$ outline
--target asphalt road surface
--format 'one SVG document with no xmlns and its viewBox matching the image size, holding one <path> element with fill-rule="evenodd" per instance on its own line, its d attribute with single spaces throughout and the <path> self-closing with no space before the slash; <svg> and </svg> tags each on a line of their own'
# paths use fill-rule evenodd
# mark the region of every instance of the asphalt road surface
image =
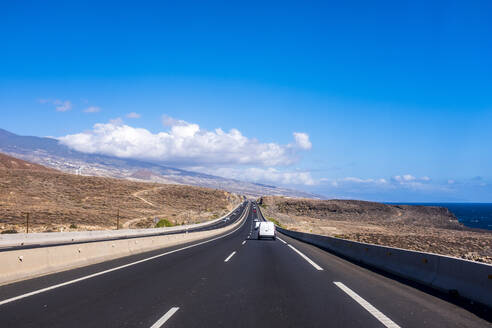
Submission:
<svg viewBox="0 0 492 328">
<path fill-rule="evenodd" d="M 237 229 L 221 236 L 202 241 L 159 250 L 42 277 L 0 287 L 0 327 L 265 327 L 490 327 L 490 323 L 465 309 L 415 288 L 356 265 L 317 248 L 279 234 L 277 240 L 258 240 L 253 219 L 262 219 L 258 206 L 251 203 L 246 206 L 247 218 Z"/>
</svg>

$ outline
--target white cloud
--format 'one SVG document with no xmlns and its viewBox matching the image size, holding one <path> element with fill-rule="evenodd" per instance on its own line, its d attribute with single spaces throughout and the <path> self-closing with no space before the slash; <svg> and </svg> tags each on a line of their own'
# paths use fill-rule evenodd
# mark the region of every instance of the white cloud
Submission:
<svg viewBox="0 0 492 328">
<path fill-rule="evenodd" d="M 350 195 L 349 197 L 358 198 L 362 195 L 368 199 L 375 197 L 380 200 L 382 196 L 387 200 L 396 199 L 393 197 L 403 197 L 400 195 L 425 195 L 434 195 L 438 193 L 444 193 L 448 195 L 457 190 L 456 185 L 461 183 L 451 179 L 442 180 L 438 179 L 434 179 L 428 176 L 417 177 L 410 174 L 403 174 L 394 176 L 390 178 L 363 178 L 355 177 L 333 178 L 323 178 L 319 180 L 318 190 L 321 188 L 325 194 L 330 193 L 338 196 L 335 197 L 343 197 Z"/>
<path fill-rule="evenodd" d="M 122 118 L 120 117 L 116 117 L 118 118 L 114 118 L 109 120 L 109 124 L 116 126 L 124 125 L 122 124 L 124 123 Z"/>
<path fill-rule="evenodd" d="M 327 182 L 331 184 L 332 186 L 337 187 L 340 185 L 349 183 L 356 184 L 363 184 L 370 185 L 368 184 L 381 185 L 386 184 L 389 182 L 387 180 L 383 178 L 375 179 L 372 178 L 364 179 L 356 177 L 346 177 L 344 178 L 340 178 L 332 180 L 328 179 L 324 179 L 326 178 L 319 180 L 322 182 Z"/>
<path fill-rule="evenodd" d="M 341 179 L 343 181 L 359 183 L 371 183 L 375 181 L 372 179 L 363 179 L 355 177 L 348 177 Z"/>
<path fill-rule="evenodd" d="M 393 177 L 392 179 L 393 181 L 403 185 L 404 184 L 416 184 L 424 182 L 428 182 L 431 180 L 428 176 L 424 176 L 420 178 L 418 178 L 414 176 L 409 174 L 404 174 L 406 175 L 398 175 Z"/>
<path fill-rule="evenodd" d="M 69 110 L 72 109 L 72 103 L 68 100 L 61 100 L 57 99 L 53 101 L 53 105 L 54 104 L 57 111 L 64 112 Z"/>
<path fill-rule="evenodd" d="M 72 110 L 72 105 L 71 101 L 67 100 L 63 100 L 57 99 L 53 100 L 49 99 L 38 99 L 37 101 L 42 104 L 50 104 L 54 105 L 56 110 L 62 112 L 69 111 L 71 108 Z"/>
<path fill-rule="evenodd" d="M 100 107 L 94 106 L 90 106 L 83 111 L 86 113 L 95 113 L 100 111 Z"/>
<path fill-rule="evenodd" d="M 131 112 L 127 114 L 126 115 L 127 118 L 137 119 L 141 117 L 141 115 L 135 112 Z"/>
<path fill-rule="evenodd" d="M 183 120 L 176 119 L 171 117 L 167 115 L 162 115 L 162 124 L 167 127 L 174 126 L 182 126 L 189 125 L 189 123 Z"/>
<path fill-rule="evenodd" d="M 270 183 L 286 185 L 305 185 L 309 186 L 317 184 L 311 175 L 310 172 L 304 171 L 285 171 L 270 167 L 266 168 L 251 167 L 249 168 L 222 168 L 212 169 L 205 167 L 194 167 L 193 170 L 214 175 L 240 180 L 264 183 Z"/>
<path fill-rule="evenodd" d="M 409 174 L 395 176 L 390 179 L 382 178 L 369 178 L 365 179 L 356 177 L 349 177 L 333 179 L 328 179 L 326 178 L 320 179 L 320 182 L 328 184 L 334 187 L 340 187 L 354 185 L 369 187 L 374 188 L 401 188 L 424 189 L 428 189 L 430 186 L 431 177 L 426 176 L 419 178 Z"/>
<path fill-rule="evenodd" d="M 250 168 L 245 171 L 246 176 L 250 177 L 254 181 L 269 181 L 282 184 L 289 185 L 313 185 L 316 183 L 309 172 L 283 172 L 273 168 L 264 169 L 260 168 Z"/>
<path fill-rule="evenodd" d="M 94 125 L 93 130 L 58 138 L 62 143 L 81 152 L 106 154 L 120 157 L 146 159 L 180 164 L 184 166 L 202 165 L 206 164 L 218 167 L 230 164 L 240 165 L 269 167 L 290 165 L 298 160 L 298 152 L 306 148 L 309 138 L 307 134 L 299 138 L 303 146 L 296 147 L 291 144 L 285 145 L 274 143 L 261 143 L 257 140 L 245 137 L 236 129 L 232 129 L 227 132 L 220 129 L 209 131 L 201 129 L 199 125 L 163 116 L 163 122 L 169 125 L 168 131 L 153 133 L 145 129 L 132 127 L 123 123 L 121 119 Z M 273 177 L 276 172 L 269 172 Z M 284 180 L 289 179 L 286 174 Z M 294 181 L 294 174 L 291 179 Z"/>
<path fill-rule="evenodd" d="M 413 176 L 409 174 L 405 174 L 407 175 L 403 175 L 402 179 L 404 180 L 402 181 L 412 181 L 417 179 Z"/>
<path fill-rule="evenodd" d="M 296 143 L 296 145 L 302 149 L 307 150 L 311 149 L 312 147 L 312 145 L 309 139 L 309 135 L 305 133 L 295 132 L 293 133 Z"/>
</svg>

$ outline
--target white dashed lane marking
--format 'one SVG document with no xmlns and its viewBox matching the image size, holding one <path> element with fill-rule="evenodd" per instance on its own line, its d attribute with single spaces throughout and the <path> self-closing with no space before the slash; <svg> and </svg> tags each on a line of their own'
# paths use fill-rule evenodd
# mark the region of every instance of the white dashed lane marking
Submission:
<svg viewBox="0 0 492 328">
<path fill-rule="evenodd" d="M 353 299 L 358 303 L 366 310 L 377 319 L 385 326 L 389 328 L 401 328 L 399 326 L 386 316 L 365 300 L 356 293 L 342 283 L 340 282 L 334 282 L 335 285 L 341 289 Z"/>
<path fill-rule="evenodd" d="M 159 328 L 176 313 L 179 309 L 179 307 L 173 307 L 156 322 L 149 328 Z"/>
<path fill-rule="evenodd" d="M 235 255 L 236 251 L 234 251 L 223 261 L 226 262 L 227 262 Z"/>
<path fill-rule="evenodd" d="M 314 267 L 318 270 L 321 271 L 324 269 L 322 268 L 309 258 L 301 252 L 291 245 L 289 243 L 288 246 L 301 256 L 304 259 Z"/>
</svg>

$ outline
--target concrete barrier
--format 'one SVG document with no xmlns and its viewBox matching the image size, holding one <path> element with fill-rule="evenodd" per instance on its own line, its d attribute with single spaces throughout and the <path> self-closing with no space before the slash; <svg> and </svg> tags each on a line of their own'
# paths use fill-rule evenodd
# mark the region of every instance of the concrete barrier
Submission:
<svg viewBox="0 0 492 328">
<path fill-rule="evenodd" d="M 457 259 L 452 257 L 441 256 L 440 259 L 436 277 L 432 284 L 436 289 L 455 292 L 463 297 L 492 307 L 492 265 L 483 264 L 471 261 Z"/>
<path fill-rule="evenodd" d="M 35 245 L 45 245 L 65 243 L 72 243 L 94 241 L 99 241 L 113 239 L 133 238 L 166 233 L 172 233 L 183 232 L 187 230 L 195 229 L 215 224 L 220 221 L 229 216 L 239 208 L 244 203 L 241 203 L 234 209 L 227 214 L 217 219 L 197 224 L 161 228 L 141 229 L 128 229 L 112 230 L 90 231 L 64 232 L 36 233 L 0 234 L 0 249 L 7 249 L 13 247 L 17 247 Z"/>
<path fill-rule="evenodd" d="M 352 241 L 331 237 L 288 230 L 278 227 L 278 231 L 288 236 L 319 247 L 355 261 L 360 262 L 375 268 L 438 290 L 447 293 L 456 294 L 467 299 L 492 307 L 492 265 L 446 256 L 431 253 L 421 252 Z"/>
<path fill-rule="evenodd" d="M 248 213 L 247 208 L 236 222 L 225 227 L 210 230 L 168 235 L 153 236 L 105 241 L 99 241 L 80 244 L 69 244 L 65 245 L 14 250 L 0 252 L 0 285 L 31 278 L 51 273 L 62 271 L 126 256 L 156 249 L 179 245 L 208 238 L 232 231 L 244 223 Z"/>
</svg>

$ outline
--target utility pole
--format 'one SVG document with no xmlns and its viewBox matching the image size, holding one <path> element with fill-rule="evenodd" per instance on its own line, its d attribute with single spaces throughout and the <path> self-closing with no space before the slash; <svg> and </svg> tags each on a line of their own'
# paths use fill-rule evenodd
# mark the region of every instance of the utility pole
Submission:
<svg viewBox="0 0 492 328">
<path fill-rule="evenodd" d="M 30 213 L 28 212 L 26 216 L 26 234 L 29 233 L 29 219 Z"/>
</svg>

